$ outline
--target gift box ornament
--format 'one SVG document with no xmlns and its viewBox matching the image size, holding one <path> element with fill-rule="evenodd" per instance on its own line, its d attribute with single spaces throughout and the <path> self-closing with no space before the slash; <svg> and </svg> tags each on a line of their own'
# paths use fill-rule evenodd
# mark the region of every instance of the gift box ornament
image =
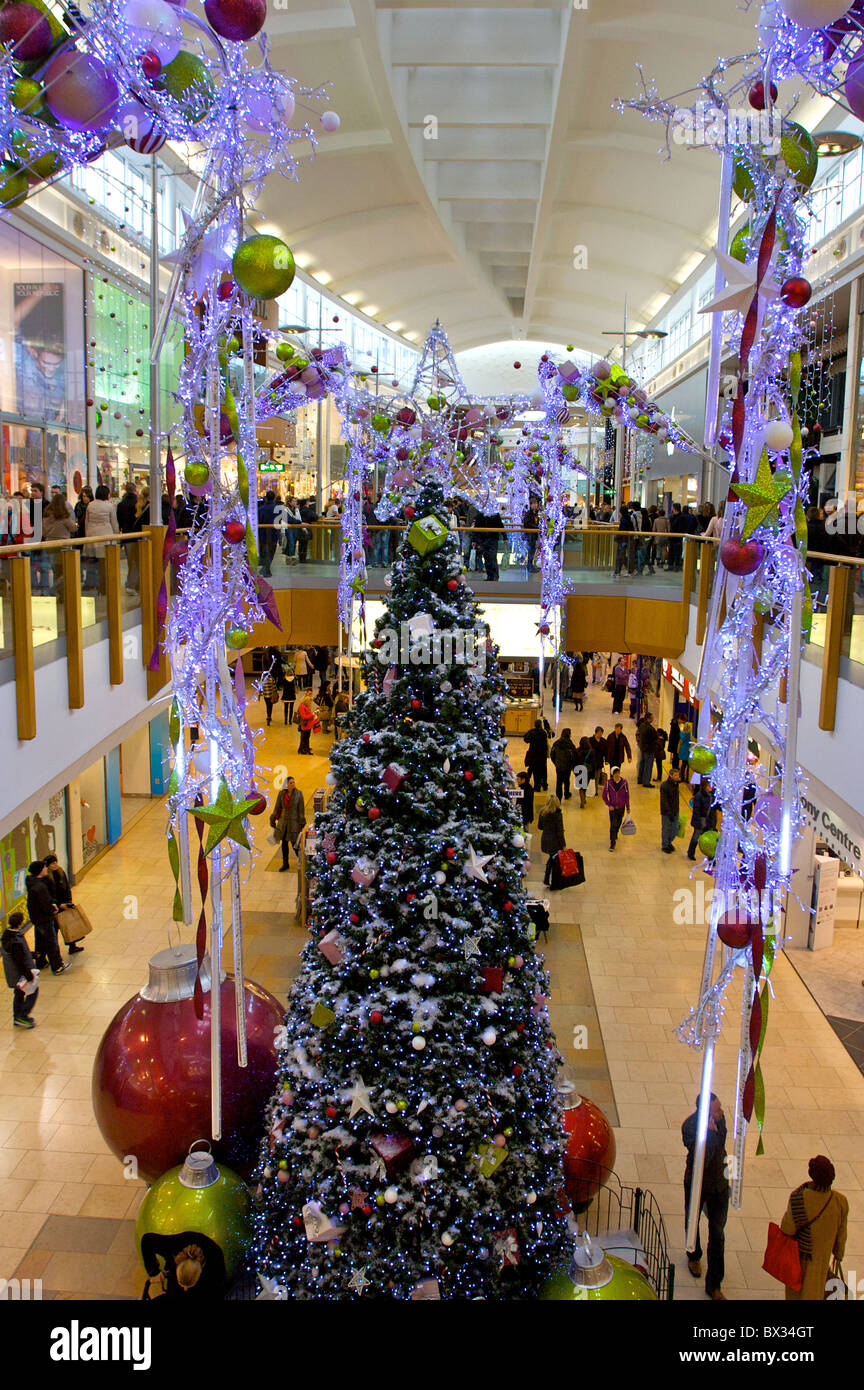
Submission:
<svg viewBox="0 0 864 1390">
<path fill-rule="evenodd" d="M 329 1217 L 322 1210 L 319 1202 L 307 1202 L 302 1209 L 302 1214 L 306 1237 L 311 1242 L 330 1242 L 338 1240 L 346 1228 L 335 1225 Z"/>
<path fill-rule="evenodd" d="M 478 1164 L 480 1175 L 484 1177 L 492 1177 L 504 1163 L 510 1154 L 506 1147 L 500 1147 L 493 1144 L 483 1144 L 478 1146 L 475 1157 Z"/>
<path fill-rule="evenodd" d="M 501 1268 L 520 1265 L 520 1254 L 518 1245 L 517 1232 L 515 1228 L 508 1228 L 493 1236 L 493 1251 L 496 1257 L 500 1262 Z"/>
<path fill-rule="evenodd" d="M 411 1301 L 441 1301 L 441 1296 L 440 1285 L 436 1279 L 427 1277 L 420 1280 L 412 1292 L 410 1296 Z"/>
<path fill-rule="evenodd" d="M 318 1000 L 313 1009 L 310 1018 L 312 1025 L 318 1028 L 325 1029 L 335 1023 L 336 1016 L 334 1011 L 328 1007 L 322 1002 Z"/>
<path fill-rule="evenodd" d="M 493 966 L 482 966 L 482 980 L 479 987 L 482 994 L 501 993 L 503 988 L 504 972 L 503 967 Z"/>
<path fill-rule="evenodd" d="M 409 530 L 407 538 L 408 542 L 421 556 L 425 556 L 441 548 L 446 541 L 449 533 L 446 525 L 433 515 L 416 519 Z"/>
<path fill-rule="evenodd" d="M 344 953 L 344 941 L 335 929 L 325 935 L 318 943 L 319 950 L 332 965 L 337 965 L 342 961 Z"/>
<path fill-rule="evenodd" d="M 414 1143 L 409 1135 L 379 1132 L 372 1137 L 371 1146 L 374 1151 L 383 1162 L 386 1168 L 388 1178 L 392 1177 L 408 1166 L 414 1153 Z"/>
<path fill-rule="evenodd" d="M 419 613 L 407 620 L 407 625 L 410 636 L 413 638 L 424 636 L 431 636 L 435 626 L 434 621 L 431 615 L 427 613 Z"/>
<path fill-rule="evenodd" d="M 407 770 L 395 763 L 391 763 L 384 770 L 381 777 L 381 782 L 391 791 L 395 792 L 400 786 L 407 776 Z"/>
<path fill-rule="evenodd" d="M 378 871 L 378 867 L 376 863 L 370 859 L 366 858 L 361 858 L 353 868 L 350 876 L 353 881 L 360 886 L 367 887 L 374 881 Z"/>
</svg>

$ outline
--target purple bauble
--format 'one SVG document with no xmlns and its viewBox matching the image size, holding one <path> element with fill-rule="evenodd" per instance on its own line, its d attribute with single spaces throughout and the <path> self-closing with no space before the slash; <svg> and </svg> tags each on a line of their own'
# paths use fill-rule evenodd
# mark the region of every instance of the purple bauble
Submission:
<svg viewBox="0 0 864 1390">
<path fill-rule="evenodd" d="M 42 77 L 46 104 L 53 115 L 66 128 L 74 131 L 101 130 L 113 123 L 119 96 L 117 85 L 108 68 L 100 61 L 90 56 L 73 50 L 60 53 L 51 60 Z"/>
<path fill-rule="evenodd" d="M 591 369 L 593 376 L 599 380 L 605 380 L 609 378 L 611 374 L 611 364 L 607 361 L 601 360 L 593 364 Z"/>
<path fill-rule="evenodd" d="M 54 38 L 47 20 L 35 6 L 23 2 L 6 5 L 0 13 L 0 42 L 9 46 L 13 58 L 22 62 L 37 60 L 49 53 Z"/>
<path fill-rule="evenodd" d="M 759 799 L 756 805 L 753 816 L 754 823 L 763 829 L 775 831 L 779 830 L 782 817 L 782 799 L 774 793 L 767 793 Z"/>
<path fill-rule="evenodd" d="M 853 113 L 860 119 L 864 120 L 864 57 L 857 57 L 849 64 L 845 81 L 845 93 L 848 104 Z"/>
<path fill-rule="evenodd" d="M 233 41 L 247 41 L 256 35 L 263 27 L 266 17 L 266 0 L 205 0 L 204 8 L 207 19 L 213 30 L 223 38 Z"/>
</svg>

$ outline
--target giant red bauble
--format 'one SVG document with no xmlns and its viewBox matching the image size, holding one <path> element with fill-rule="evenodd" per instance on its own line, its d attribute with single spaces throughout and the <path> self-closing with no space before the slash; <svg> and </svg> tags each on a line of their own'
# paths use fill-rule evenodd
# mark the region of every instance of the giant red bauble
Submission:
<svg viewBox="0 0 864 1390">
<path fill-rule="evenodd" d="M 718 937 L 724 944 L 733 949 L 743 949 L 750 944 L 753 933 L 753 923 L 747 918 L 741 919 L 735 916 L 731 916 L 723 919 L 718 923 L 717 930 Z"/>
<path fill-rule="evenodd" d="M 567 1140 L 564 1161 L 565 1189 L 575 1212 L 584 1211 L 594 1196 L 607 1181 L 614 1168 L 616 1149 L 614 1133 L 608 1120 L 600 1108 L 584 1096 L 576 1096 L 571 1105 L 566 1105 L 563 1114 L 563 1127 Z"/>
<path fill-rule="evenodd" d="M 8 46 L 14 59 L 20 62 L 27 62 L 40 59 L 50 51 L 53 39 L 48 21 L 36 6 L 23 2 L 6 5 L 0 13 L 0 42 Z"/>
<path fill-rule="evenodd" d="M 764 83 L 760 80 L 755 83 L 751 88 L 748 95 L 748 101 L 751 107 L 756 110 L 761 111 L 765 109 L 765 92 Z M 778 97 L 778 90 L 773 80 L 770 84 L 770 95 L 772 104 L 777 102 Z"/>
<path fill-rule="evenodd" d="M 805 307 L 812 297 L 813 289 L 812 284 L 803 276 L 791 276 L 784 281 L 780 291 L 780 298 L 784 304 L 796 310 Z"/>
<path fill-rule="evenodd" d="M 742 542 L 740 537 L 732 536 L 720 546 L 720 558 L 723 565 L 729 572 L 738 576 L 746 576 L 754 573 L 760 566 L 764 558 L 764 548 L 760 542 L 752 538 Z"/>
<path fill-rule="evenodd" d="M 205 956 L 203 1019 L 196 1018 L 193 999 L 196 964 L 193 946 L 165 949 L 150 959 L 150 983 L 119 1009 L 99 1044 L 92 1074 L 92 1102 L 96 1120 L 106 1144 L 119 1159 L 136 1158 L 138 1174 L 150 1184 L 170 1168 L 182 1163 L 191 1143 L 211 1135 L 210 1068 L 210 1005 L 209 960 Z M 214 1156 L 247 1177 L 257 1160 L 265 1110 L 276 1080 L 275 1034 L 284 1012 L 275 996 L 248 979 L 244 983 L 244 1009 L 247 1035 L 248 1067 L 238 1067 L 234 977 L 227 973 L 221 984 L 222 1139 L 213 1143 Z"/>
<path fill-rule="evenodd" d="M 232 544 L 239 544 L 245 539 L 246 529 L 243 523 L 236 519 L 229 519 L 225 524 L 223 531 L 226 541 Z"/>
<path fill-rule="evenodd" d="M 232 41 L 247 41 L 256 35 L 264 25 L 266 18 L 266 0 L 205 0 L 204 6 L 207 19 L 214 31 L 222 37 Z"/>
</svg>

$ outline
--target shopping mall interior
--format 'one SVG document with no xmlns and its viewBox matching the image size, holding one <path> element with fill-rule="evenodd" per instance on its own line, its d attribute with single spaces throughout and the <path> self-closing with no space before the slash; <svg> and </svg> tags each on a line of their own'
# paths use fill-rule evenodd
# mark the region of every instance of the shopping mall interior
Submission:
<svg viewBox="0 0 864 1390">
<path fill-rule="evenodd" d="M 739 1327 L 739 1361 L 763 1344 L 743 1323 L 816 1325 L 788 1304 L 864 1299 L 864 3 L 841 0 L 504 0 L 272 0 L 11 1 L 0 8 L 3 168 L 0 190 L 0 703 L 0 920 L 7 1012 L 0 1026 L 0 1299 L 86 1305 L 89 1322 L 205 1299 L 241 1317 L 262 1300 L 659 1302 L 681 1328 Z"/>
</svg>

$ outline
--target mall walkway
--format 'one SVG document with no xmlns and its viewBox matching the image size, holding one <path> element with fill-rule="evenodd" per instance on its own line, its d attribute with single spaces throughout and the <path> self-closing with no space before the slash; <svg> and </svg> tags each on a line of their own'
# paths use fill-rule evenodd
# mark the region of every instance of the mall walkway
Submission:
<svg viewBox="0 0 864 1390">
<path fill-rule="evenodd" d="M 125 837 L 86 875 L 75 894 L 94 922 L 94 932 L 66 975 L 43 980 L 33 1033 L 12 1029 L 9 996 L 7 1026 L 0 1026 L 0 1277 L 41 1277 L 46 1296 L 139 1297 L 144 1279 L 134 1254 L 133 1219 L 144 1190 L 106 1150 L 90 1111 L 90 1069 L 100 1037 L 117 1008 L 146 982 L 148 956 L 168 943 L 173 885 L 165 851 L 163 806 L 155 801 Z M 704 881 L 697 873 L 691 885 L 684 841 L 673 857 L 660 854 L 658 792 L 634 789 L 633 804 L 638 833 L 609 855 L 606 811 L 596 800 L 580 811 L 576 797 L 565 805 L 568 842 L 585 855 L 586 884 L 552 897 L 552 928 L 546 953 L 552 976 L 552 1015 L 562 1053 L 585 1093 L 608 1105 L 609 1082 L 619 1120 L 617 1173 L 623 1183 L 649 1187 L 660 1203 L 677 1263 L 677 1297 L 704 1298 L 701 1285 L 689 1277 L 683 1257 L 681 1121 L 694 1108 L 701 1057 L 677 1042 L 673 1031 L 693 1001 L 701 964 L 705 927 L 674 921 L 675 895 Z M 731 1299 L 782 1298 L 782 1289 L 760 1269 L 769 1218 L 780 1219 L 790 1188 L 806 1179 L 806 1160 L 818 1151 L 830 1155 L 851 1208 L 846 1271 L 864 1269 L 864 1080 L 791 966 L 781 957 L 773 975 L 776 991 L 764 1064 L 767 1104 L 764 1157 L 757 1158 L 751 1134 L 743 1210 L 729 1213 L 725 1293 Z M 265 844 L 244 894 L 248 974 L 285 999 L 305 936 L 293 921 L 296 875 L 275 873 L 275 849 Z M 327 770 L 325 737 L 313 738 L 314 758 L 296 758 L 297 731 L 275 725 L 267 732 L 259 764 L 290 766 L 309 802 Z M 717 1065 L 716 1088 L 731 1118 L 738 1031 L 736 982 Z M 582 715 L 564 714 L 575 735 L 612 724 L 609 696 L 594 687 Z M 542 860 L 536 852 L 529 887 L 542 897 Z M 576 1024 L 589 1027 L 588 1051 L 571 1047 Z M 519 769 L 525 747 L 514 741 L 510 761 Z M 251 705 L 252 722 L 263 723 L 263 704 Z"/>
</svg>

